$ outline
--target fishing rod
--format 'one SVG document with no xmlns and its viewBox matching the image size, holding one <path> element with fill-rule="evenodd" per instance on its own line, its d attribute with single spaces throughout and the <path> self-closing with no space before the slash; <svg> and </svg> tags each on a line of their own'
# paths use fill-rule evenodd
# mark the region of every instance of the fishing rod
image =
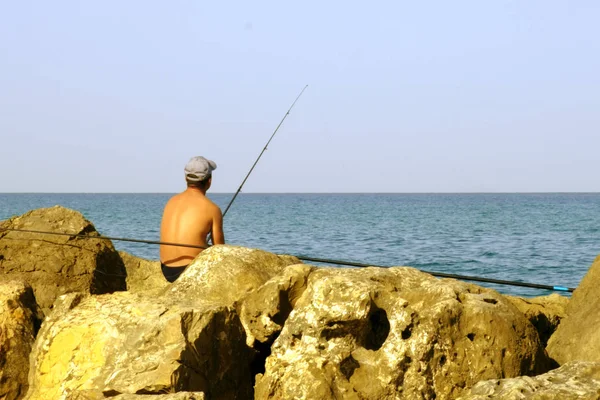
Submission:
<svg viewBox="0 0 600 400">
<path fill-rule="evenodd" d="M 223 218 L 231 206 L 240 192 L 241 192 L 242 188 L 255 167 L 265 151 L 266 151 L 268 146 L 275 135 L 287 117 L 294 106 L 305 90 L 308 86 L 307 84 L 301 91 L 283 117 L 279 124 L 276 128 L 257 158 L 246 176 L 232 198 L 223 213 Z"/>
<path fill-rule="evenodd" d="M 497 284 L 502 285 L 517 286 L 538 289 L 543 289 L 552 291 L 573 292 L 575 288 L 568 287 L 557 285 L 550 285 L 495 279 L 482 277 L 454 274 L 432 271 L 421 271 L 437 277 Z M 89 239 L 110 240 L 163 245 L 186 247 L 193 248 L 206 249 L 206 246 L 186 244 L 125 238 L 110 237 L 101 235 L 97 236 L 93 236 L 82 234 L 78 234 L 54 232 L 7 228 L 0 228 L 0 232 L 7 231 L 31 233 L 57 235 L 85 238 Z M 319 258 L 298 255 L 294 257 L 306 261 L 363 268 L 369 267 L 384 268 L 390 268 L 387 266 L 377 265 L 348 261 Z"/>
<path fill-rule="evenodd" d="M 473 281 L 506 285 L 526 287 L 530 288 L 543 289 L 555 291 L 561 291 L 572 292 L 576 289 L 574 288 L 556 285 L 547 285 L 523 282 L 503 280 L 490 278 L 464 275 L 452 274 L 440 272 L 423 270 L 421 271 L 437 277 L 450 278 L 462 280 Z M 368 267 L 376 267 L 389 268 L 389 267 L 355 262 L 317 258 L 304 256 L 295 256 L 299 259 L 306 261 L 318 262 L 332 264 L 365 268 Z"/>
</svg>

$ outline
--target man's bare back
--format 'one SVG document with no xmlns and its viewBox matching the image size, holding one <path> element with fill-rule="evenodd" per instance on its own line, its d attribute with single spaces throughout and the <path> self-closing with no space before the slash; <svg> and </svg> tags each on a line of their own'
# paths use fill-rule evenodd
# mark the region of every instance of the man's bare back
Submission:
<svg viewBox="0 0 600 400">
<path fill-rule="evenodd" d="M 187 190 L 171 198 L 165 207 L 161 227 L 161 241 L 203 246 L 208 247 L 206 240 L 208 234 L 212 233 L 213 244 L 224 244 L 224 237 L 222 226 L 222 217 L 221 210 L 199 190 L 194 188 L 188 188 Z M 196 248 L 160 245 L 160 258 L 162 263 L 171 267 L 186 266 L 194 259 L 201 250 Z"/>
<path fill-rule="evenodd" d="M 185 170 L 187 185 L 187 189 L 181 193 L 174 196 L 167 202 L 162 216 L 160 241 L 208 247 L 207 236 L 211 234 L 213 244 L 224 244 L 224 238 L 221 209 L 206 197 L 206 191 L 210 188 L 212 181 L 212 171 L 217 168 L 214 162 L 199 156 L 191 159 L 186 166 Z M 168 245 L 160 245 L 160 262 L 166 279 L 172 282 L 182 273 L 184 269 L 203 249 Z"/>
</svg>

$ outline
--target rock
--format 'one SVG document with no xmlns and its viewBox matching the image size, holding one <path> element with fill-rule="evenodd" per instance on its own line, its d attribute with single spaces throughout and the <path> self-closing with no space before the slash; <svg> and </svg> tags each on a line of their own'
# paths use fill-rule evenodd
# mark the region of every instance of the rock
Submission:
<svg viewBox="0 0 600 400">
<path fill-rule="evenodd" d="M 232 305 L 261 286 L 268 280 L 283 271 L 286 266 L 301 263 L 297 258 L 289 256 L 280 256 L 261 250 L 229 245 L 218 245 L 208 248 L 200 253 L 176 281 L 165 289 L 165 294 L 182 298 L 195 298 L 199 296 L 203 299 L 225 305 Z"/>
<path fill-rule="evenodd" d="M 289 304 L 281 304 L 285 296 L 279 292 L 287 293 L 296 287 L 296 281 L 287 283 L 282 281 L 288 279 L 294 280 L 295 272 L 291 272 L 280 279 L 276 278 L 291 265 L 299 265 L 300 271 L 303 271 L 301 261 L 295 257 L 287 255 L 279 256 L 262 250 L 226 245 L 216 245 L 201 252 L 176 281 L 164 290 L 163 296 L 185 299 L 199 298 L 225 306 L 235 307 L 241 317 L 247 337 L 250 354 L 248 359 L 241 361 L 247 363 L 252 375 L 251 384 L 256 373 L 264 372 L 264 360 L 270 353 L 270 345 L 281 329 L 289 310 Z M 276 279 L 257 295 L 252 294 L 272 278 Z M 255 336 L 259 336 L 259 341 L 255 342 Z M 241 304 L 246 303 L 245 309 Z"/>
<path fill-rule="evenodd" d="M 15 279 L 28 282 L 33 288 L 38 303 L 46 314 L 56 298 L 65 293 L 83 291 L 95 294 L 108 293 L 126 289 L 125 280 L 125 271 L 121 259 L 110 241 L 57 235 L 3 231 L 2 228 L 20 229 L 79 234 L 98 236 L 94 226 L 78 212 L 59 206 L 49 208 L 37 209 L 20 216 L 9 219 L 0 226 L 0 282 Z"/>
<path fill-rule="evenodd" d="M 398 267 L 389 269 L 369 268 L 359 270 L 353 269 L 319 268 L 309 273 L 305 291 L 300 295 L 266 361 L 265 373 L 256 376 L 255 399 L 288 398 L 341 399 L 373 399 L 394 398 L 417 399 L 451 399 L 480 380 L 544 373 L 548 370 L 549 362 L 534 327 L 513 305 L 495 291 L 452 280 L 439 280 L 415 269 Z"/>
<path fill-rule="evenodd" d="M 271 346 L 283 328 L 284 324 L 295 305 L 297 300 L 306 288 L 308 276 L 316 268 L 308 265 L 298 264 L 287 267 L 281 274 L 272 278 L 257 290 L 252 292 L 238 304 L 238 312 L 247 336 L 247 344 L 254 352 L 250 365 L 252 377 L 265 372 L 265 360 L 271 353 Z"/>
<path fill-rule="evenodd" d="M 258 289 L 252 292 L 242 300 L 239 312 L 240 317 L 247 334 L 247 345 L 253 348 L 256 340 L 262 343 L 271 343 L 283 328 L 285 322 L 295 305 L 297 300 L 302 294 L 306 288 L 308 277 L 315 267 L 301 264 L 289 266 L 280 274 L 272 278 Z"/>
<path fill-rule="evenodd" d="M 39 315 L 32 288 L 28 285 L 19 281 L 0 282 L 0 399 L 7 400 L 21 399 L 28 387 L 27 380 L 29 368 L 29 357 L 40 322 Z"/>
<path fill-rule="evenodd" d="M 477 383 L 458 400 L 482 400 L 486 399 L 509 400 L 518 399 L 571 400 L 596 400 L 600 398 L 600 363 L 594 362 L 570 362 L 557 369 L 553 370 L 545 374 L 533 377 L 526 376 L 500 380 L 488 380 Z"/>
<path fill-rule="evenodd" d="M 569 298 L 558 294 L 550 294 L 552 295 L 532 298 L 528 298 L 505 296 L 510 302 L 518 308 L 533 325 L 537 329 L 541 342 L 544 347 L 547 345 L 548 340 L 557 328 L 560 322 L 566 315 L 566 309 L 569 302 Z"/>
<path fill-rule="evenodd" d="M 90 393 L 99 392 L 110 398 L 120 394 L 162 394 L 181 391 L 204 392 L 208 397 L 221 399 L 250 398 L 252 391 L 248 362 L 250 357 L 245 342 L 245 333 L 234 308 L 214 304 L 197 298 L 189 302 L 126 292 L 117 292 L 109 295 L 93 296 L 73 293 L 60 297 L 43 324 L 32 352 L 28 400 L 46 400 L 91 397 Z"/>
<path fill-rule="evenodd" d="M 185 392 L 181 392 L 164 394 L 154 394 L 150 395 L 146 394 L 121 394 L 113 397 L 109 397 L 110 400 L 203 400 L 206 398 L 203 392 Z M 102 392 L 94 391 L 80 391 L 70 396 L 65 400 L 103 400 L 107 399 Z"/>
<path fill-rule="evenodd" d="M 567 315 L 561 322 L 557 329 L 548 342 L 547 350 L 549 355 L 561 365 L 571 361 L 595 361 L 600 362 L 600 295 L 598 289 L 600 285 L 600 256 L 598 256 L 574 292 L 567 308 Z"/>
<path fill-rule="evenodd" d="M 204 393 L 200 392 L 177 392 L 179 393 L 174 393 L 158 395 L 154 395 L 151 397 L 147 395 L 137 395 L 125 394 L 116 396 L 111 398 L 111 400 L 204 400 L 205 398 Z"/>
<path fill-rule="evenodd" d="M 124 251 L 119 251 L 119 255 L 123 261 L 127 276 L 126 280 L 127 286 L 127 290 L 131 292 L 137 292 L 151 290 L 157 290 L 162 289 L 169 285 L 169 283 L 164 277 L 162 273 L 159 261 L 150 261 L 130 254 Z"/>
</svg>

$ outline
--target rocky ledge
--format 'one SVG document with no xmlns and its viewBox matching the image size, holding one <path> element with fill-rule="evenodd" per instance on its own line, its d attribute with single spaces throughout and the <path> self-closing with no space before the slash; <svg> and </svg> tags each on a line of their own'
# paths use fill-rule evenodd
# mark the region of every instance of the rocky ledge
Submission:
<svg viewBox="0 0 600 400">
<path fill-rule="evenodd" d="M 94 226 L 79 213 L 59 206 L 33 211 L 0 223 L 0 399 L 158 400 L 165 399 L 524 399 L 600 398 L 600 385 L 600 303 L 596 288 L 600 277 L 600 257 L 570 300 L 556 295 L 533 299 L 512 298 L 482 287 L 450 279 L 439 279 L 410 267 L 347 269 L 304 265 L 295 257 L 235 246 L 215 246 L 201 253 L 175 283 L 169 284 L 162 277 L 158 263 L 117 251 L 106 240 L 2 231 L 2 227 L 98 236 Z"/>
</svg>

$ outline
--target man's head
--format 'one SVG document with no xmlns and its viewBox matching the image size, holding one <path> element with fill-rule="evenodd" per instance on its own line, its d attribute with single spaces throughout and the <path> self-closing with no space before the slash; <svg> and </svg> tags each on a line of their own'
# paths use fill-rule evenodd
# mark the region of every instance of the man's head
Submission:
<svg viewBox="0 0 600 400">
<path fill-rule="evenodd" d="M 216 163 L 201 156 L 197 156 L 190 159 L 184 168 L 185 176 L 188 187 L 197 187 L 201 189 L 208 190 L 211 183 L 212 171 L 216 169 L 217 167 Z"/>
</svg>

